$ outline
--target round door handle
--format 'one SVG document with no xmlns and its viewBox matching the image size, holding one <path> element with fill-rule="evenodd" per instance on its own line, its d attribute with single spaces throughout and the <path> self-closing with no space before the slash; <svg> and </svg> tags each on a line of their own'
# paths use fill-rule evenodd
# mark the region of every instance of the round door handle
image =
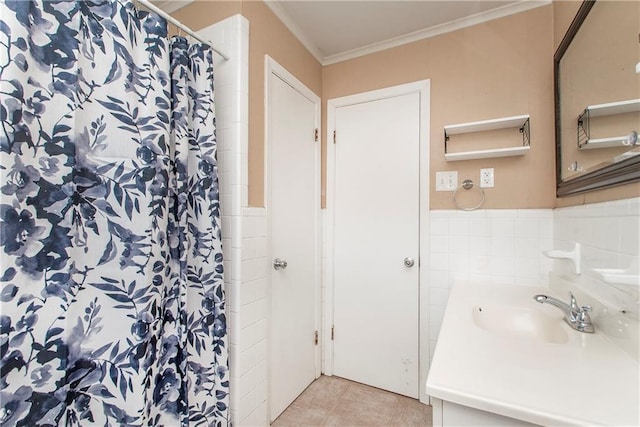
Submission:
<svg viewBox="0 0 640 427">
<path fill-rule="evenodd" d="M 287 261 L 276 258 L 273 263 L 273 266 L 275 270 L 286 269 L 287 265 Z"/>
<path fill-rule="evenodd" d="M 404 266 L 410 268 L 415 264 L 415 262 L 413 258 L 408 257 L 404 259 Z"/>
</svg>

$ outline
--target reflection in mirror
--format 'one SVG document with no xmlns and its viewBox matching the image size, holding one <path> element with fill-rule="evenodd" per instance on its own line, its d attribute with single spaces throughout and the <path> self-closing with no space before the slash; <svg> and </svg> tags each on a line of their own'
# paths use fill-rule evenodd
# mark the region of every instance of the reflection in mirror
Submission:
<svg viewBox="0 0 640 427">
<path fill-rule="evenodd" d="M 558 196 L 568 195 L 625 183 L 640 179 L 640 142 L 637 137 L 640 127 L 640 73 L 635 67 L 640 61 L 640 1 L 588 1 L 583 4 L 556 55 L 556 132 L 558 155 Z"/>
</svg>

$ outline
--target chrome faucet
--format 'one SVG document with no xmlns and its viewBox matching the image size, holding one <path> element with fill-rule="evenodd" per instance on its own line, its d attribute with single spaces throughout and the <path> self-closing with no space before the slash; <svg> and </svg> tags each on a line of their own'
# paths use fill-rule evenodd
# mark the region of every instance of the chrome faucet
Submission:
<svg viewBox="0 0 640 427">
<path fill-rule="evenodd" d="M 540 303 L 549 303 L 564 312 L 564 321 L 574 329 L 581 332 L 590 333 L 594 333 L 594 327 L 588 314 L 591 310 L 591 306 L 579 306 L 577 303 L 575 298 L 571 292 L 569 292 L 570 299 L 570 303 L 567 304 L 555 298 L 541 294 L 533 296 L 535 300 Z"/>
</svg>

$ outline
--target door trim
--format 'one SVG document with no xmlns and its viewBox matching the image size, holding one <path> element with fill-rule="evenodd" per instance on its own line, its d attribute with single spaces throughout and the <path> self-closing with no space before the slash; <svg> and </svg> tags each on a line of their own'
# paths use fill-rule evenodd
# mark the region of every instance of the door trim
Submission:
<svg viewBox="0 0 640 427">
<path fill-rule="evenodd" d="M 334 270 L 334 256 L 333 247 L 334 243 L 335 163 L 335 147 L 333 140 L 336 112 L 337 108 L 415 93 L 420 94 L 419 181 L 419 269 L 418 348 L 419 370 L 419 400 L 427 404 L 429 400 L 425 387 L 430 362 L 429 295 L 428 281 L 429 264 L 429 210 L 430 166 L 429 162 L 430 109 L 430 79 L 414 82 L 328 100 L 327 105 L 327 177 L 324 233 L 325 267 L 323 281 L 324 318 L 323 329 L 323 367 L 322 372 L 326 375 L 333 375 L 333 343 L 331 339 L 331 332 L 333 324 Z M 337 143 L 340 144 L 340 138 L 337 134 Z"/>
<path fill-rule="evenodd" d="M 265 155 L 264 163 L 265 173 L 265 202 L 267 226 L 267 269 L 270 269 L 273 256 L 271 252 L 272 238 L 271 232 L 272 220 L 270 207 L 272 202 L 271 193 L 271 183 L 272 179 L 271 170 L 271 164 L 273 144 L 270 140 L 270 110 L 269 106 L 271 90 L 270 77 L 275 76 L 279 78 L 310 101 L 315 104 L 315 126 L 321 134 L 321 99 L 292 74 L 268 55 L 265 55 L 265 75 L 264 110 L 265 114 L 264 129 Z M 315 241 L 316 265 L 314 289 L 315 299 L 315 327 L 321 335 L 321 295 L 322 228 L 321 215 L 321 144 L 319 139 L 315 144 L 314 157 L 314 186 L 313 190 L 315 194 Z M 271 323 L 272 319 L 271 312 L 272 303 L 271 296 L 271 274 L 267 273 L 267 315 L 266 334 L 267 366 L 270 367 L 273 362 L 271 358 Z M 318 378 L 321 374 L 322 340 L 320 340 L 315 350 L 315 377 Z M 267 369 L 267 409 L 269 420 L 271 419 L 270 406 L 271 369 Z"/>
</svg>

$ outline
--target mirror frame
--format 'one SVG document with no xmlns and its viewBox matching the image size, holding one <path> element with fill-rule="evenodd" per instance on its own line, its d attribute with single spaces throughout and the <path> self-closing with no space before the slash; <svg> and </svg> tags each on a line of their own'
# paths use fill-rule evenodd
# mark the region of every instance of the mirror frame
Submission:
<svg viewBox="0 0 640 427">
<path fill-rule="evenodd" d="M 564 197 L 625 184 L 640 181 L 640 154 L 616 163 L 609 164 L 580 176 L 562 181 L 560 103 L 560 83 L 559 79 L 560 61 L 570 45 L 594 4 L 597 0 L 584 0 L 554 55 L 554 83 L 556 162 L 556 197 Z"/>
</svg>

